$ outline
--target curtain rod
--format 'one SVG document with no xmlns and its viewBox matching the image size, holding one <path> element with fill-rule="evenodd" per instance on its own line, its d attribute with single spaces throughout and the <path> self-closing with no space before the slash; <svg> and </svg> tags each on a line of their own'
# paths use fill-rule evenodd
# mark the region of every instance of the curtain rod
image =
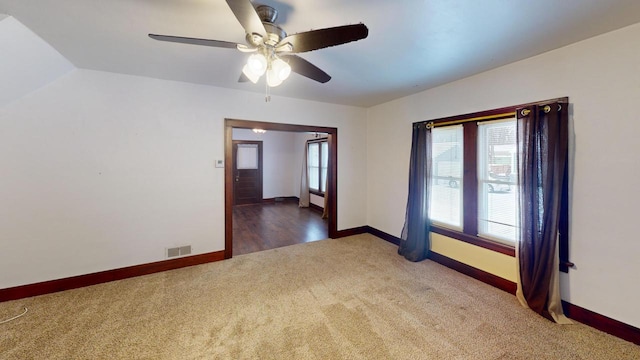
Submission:
<svg viewBox="0 0 640 360">
<path fill-rule="evenodd" d="M 499 119 L 511 117 L 516 117 L 516 111 L 510 111 L 503 113 L 469 118 L 456 120 L 440 122 L 428 121 L 420 123 L 425 125 L 427 129 L 431 129 L 437 127 L 443 126 L 460 124 L 468 122 Z M 557 103 L 559 112 L 562 108 L 562 104 L 567 102 L 567 100 L 563 98 L 555 100 L 550 100 L 537 103 L 525 104 L 518 106 L 520 108 L 528 106 L 533 105 L 543 106 L 542 110 L 547 114 L 551 109 L 550 104 Z M 530 114 L 530 109 L 522 109 L 521 111 L 523 116 Z"/>
<path fill-rule="evenodd" d="M 433 121 L 426 123 L 426 128 L 429 129 L 441 126 L 460 124 L 470 122 L 483 120 L 487 120 L 500 119 L 510 117 L 515 117 L 516 113 L 517 112 L 513 111 L 512 112 L 476 117 L 464 119 L 450 121 L 434 123 Z"/>
<path fill-rule="evenodd" d="M 526 116 L 532 111 L 528 109 L 522 109 L 521 111 L 521 115 Z M 549 113 L 551 110 L 551 109 L 550 105 L 546 105 L 542 108 L 545 113 Z M 558 110 L 559 112 L 562 108 L 562 107 L 561 103 L 558 103 Z"/>
</svg>

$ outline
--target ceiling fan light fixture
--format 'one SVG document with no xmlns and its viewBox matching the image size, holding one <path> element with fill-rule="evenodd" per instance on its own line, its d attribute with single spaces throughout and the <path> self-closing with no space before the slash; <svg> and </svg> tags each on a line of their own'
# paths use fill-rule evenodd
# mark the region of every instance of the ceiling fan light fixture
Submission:
<svg viewBox="0 0 640 360">
<path fill-rule="evenodd" d="M 287 79 L 291 73 L 291 69 L 290 65 L 286 62 L 279 58 L 276 58 L 273 62 L 272 60 L 271 68 L 276 76 L 277 76 L 279 80 L 283 81 Z"/>
<path fill-rule="evenodd" d="M 252 54 L 247 61 L 247 65 L 250 70 L 258 77 L 263 75 L 267 69 L 267 60 L 263 54 Z"/>
<path fill-rule="evenodd" d="M 277 73 L 275 72 L 273 68 L 272 68 L 267 71 L 266 77 L 267 83 L 269 87 L 274 87 L 278 86 L 282 84 L 283 80 L 279 78 Z"/>
<path fill-rule="evenodd" d="M 248 64 L 245 64 L 245 65 L 242 70 L 243 74 L 253 83 L 256 84 L 258 81 L 260 77 L 260 75 L 255 74 L 250 68 Z"/>
</svg>

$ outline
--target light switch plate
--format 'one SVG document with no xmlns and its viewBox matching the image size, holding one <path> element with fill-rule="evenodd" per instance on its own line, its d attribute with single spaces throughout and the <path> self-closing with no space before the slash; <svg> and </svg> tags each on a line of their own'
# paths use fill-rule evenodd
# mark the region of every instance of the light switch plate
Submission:
<svg viewBox="0 0 640 360">
<path fill-rule="evenodd" d="M 215 163 L 215 167 L 218 168 L 224 168 L 224 160 L 216 160 Z"/>
</svg>

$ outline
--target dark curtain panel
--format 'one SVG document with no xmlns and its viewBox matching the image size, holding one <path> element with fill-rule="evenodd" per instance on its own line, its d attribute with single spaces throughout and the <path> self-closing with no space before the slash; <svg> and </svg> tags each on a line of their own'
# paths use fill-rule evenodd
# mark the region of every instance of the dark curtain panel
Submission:
<svg viewBox="0 0 640 360">
<path fill-rule="evenodd" d="M 549 315 L 550 286 L 557 262 L 555 258 L 558 235 L 564 172 L 568 148 L 568 104 L 554 104 L 532 106 L 517 110 L 518 145 L 519 149 L 518 168 L 520 207 L 520 241 L 518 242 L 519 268 L 523 294 L 528 306 L 533 310 L 545 316 Z"/>
<path fill-rule="evenodd" d="M 431 151 L 431 130 L 426 128 L 426 124 L 414 124 L 413 128 L 411 154 L 410 156 L 409 189 L 405 219 L 398 253 L 411 261 L 420 261 L 428 257 L 430 246 L 430 223 L 428 215 L 430 193 Z"/>
</svg>

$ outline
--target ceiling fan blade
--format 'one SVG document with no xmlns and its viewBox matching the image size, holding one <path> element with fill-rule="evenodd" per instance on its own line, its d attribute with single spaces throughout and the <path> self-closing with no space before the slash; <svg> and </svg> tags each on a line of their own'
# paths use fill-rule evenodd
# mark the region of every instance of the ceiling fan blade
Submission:
<svg viewBox="0 0 640 360">
<path fill-rule="evenodd" d="M 290 35 L 284 38 L 279 44 L 283 44 L 290 43 L 293 47 L 293 53 L 300 53 L 325 48 L 363 39 L 368 36 L 368 29 L 362 22 L 361 24 L 349 25 L 335 27 L 309 31 Z"/>
<path fill-rule="evenodd" d="M 288 55 L 282 54 L 278 56 L 280 56 L 283 60 L 288 61 L 292 71 L 316 81 L 323 83 L 328 82 L 332 77 L 322 70 L 306 60 L 296 55 Z"/>
<path fill-rule="evenodd" d="M 215 40 L 203 39 L 193 38 L 174 36 L 162 35 L 152 34 L 148 34 L 149 37 L 156 40 L 163 41 L 180 43 L 198 45 L 217 47 L 226 48 L 237 48 L 238 44 L 230 42 Z"/>
<path fill-rule="evenodd" d="M 264 39 L 266 39 L 266 31 L 258 14 L 252 4 L 249 0 L 226 0 L 228 5 L 244 29 L 247 34 L 258 34 Z"/>
</svg>

